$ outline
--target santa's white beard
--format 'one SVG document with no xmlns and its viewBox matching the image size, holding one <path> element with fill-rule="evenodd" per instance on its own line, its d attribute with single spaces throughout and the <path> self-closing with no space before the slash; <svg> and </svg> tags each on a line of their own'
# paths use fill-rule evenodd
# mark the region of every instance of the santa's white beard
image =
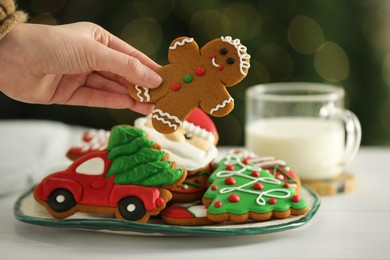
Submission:
<svg viewBox="0 0 390 260">
<path fill-rule="evenodd" d="M 138 118 L 135 123 L 135 126 L 147 132 L 149 138 L 161 146 L 162 150 L 166 151 L 169 155 L 169 160 L 176 162 L 176 166 L 179 168 L 184 168 L 190 171 L 198 170 L 206 166 L 213 160 L 216 158 L 218 152 L 216 147 L 214 145 L 210 145 L 210 148 L 206 151 L 199 148 L 189 143 L 185 142 L 181 142 L 173 141 L 169 139 L 164 135 L 158 132 L 151 127 L 145 126 L 146 118 Z"/>
</svg>

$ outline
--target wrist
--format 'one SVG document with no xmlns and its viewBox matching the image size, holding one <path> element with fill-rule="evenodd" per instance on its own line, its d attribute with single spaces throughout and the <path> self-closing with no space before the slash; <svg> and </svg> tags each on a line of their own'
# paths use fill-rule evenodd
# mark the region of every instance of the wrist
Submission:
<svg viewBox="0 0 390 260">
<path fill-rule="evenodd" d="M 26 22 L 28 17 L 26 13 L 22 11 L 17 11 L 16 8 L 15 4 L 13 0 L 0 0 L 0 39 L 11 30 L 13 26 L 19 23 L 21 23 Z"/>
</svg>

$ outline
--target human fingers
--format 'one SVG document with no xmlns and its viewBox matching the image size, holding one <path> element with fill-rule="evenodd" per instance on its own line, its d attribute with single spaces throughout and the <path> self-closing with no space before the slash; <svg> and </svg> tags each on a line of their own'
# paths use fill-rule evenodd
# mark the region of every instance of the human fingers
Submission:
<svg viewBox="0 0 390 260">
<path fill-rule="evenodd" d="M 83 86 L 75 90 L 73 94 L 66 102 L 61 104 L 81 106 L 96 107 L 118 109 L 130 109 L 136 112 L 144 114 L 150 114 L 155 106 L 149 103 L 140 103 L 135 101 L 128 95 L 110 92 L 85 86 Z"/>
<path fill-rule="evenodd" d="M 86 52 L 87 54 L 87 59 L 90 59 L 89 63 L 91 66 L 91 70 L 103 71 L 107 71 L 116 74 L 123 77 L 130 82 L 134 83 L 134 84 L 149 88 L 154 88 L 160 85 L 162 81 L 161 77 L 157 73 L 147 66 L 144 65 L 141 61 L 136 58 L 110 48 L 96 42 L 92 48 L 87 48 Z"/>
<path fill-rule="evenodd" d="M 119 84 L 127 87 L 129 84 L 129 82 L 123 77 L 113 73 L 104 71 L 97 71 L 93 73 L 96 74 L 100 75 L 105 78 L 116 82 Z"/>
<path fill-rule="evenodd" d="M 153 69 L 155 69 L 161 66 L 158 64 L 143 53 L 130 45 L 121 39 L 112 34 L 103 28 L 95 24 L 87 23 L 80 23 L 82 27 L 84 25 L 91 30 L 93 34 L 93 38 L 97 41 L 109 47 L 110 48 L 123 53 L 131 56 L 137 59 L 142 63 L 147 66 Z"/>
<path fill-rule="evenodd" d="M 98 73 L 93 73 L 88 76 L 88 77 L 84 85 L 91 88 L 99 89 L 104 91 L 122 94 L 128 94 L 128 92 L 127 83 L 123 84 L 119 83 L 115 79 L 117 78 L 113 78 L 113 80 Z M 123 80 L 127 82 L 127 81 L 123 79 Z"/>
</svg>

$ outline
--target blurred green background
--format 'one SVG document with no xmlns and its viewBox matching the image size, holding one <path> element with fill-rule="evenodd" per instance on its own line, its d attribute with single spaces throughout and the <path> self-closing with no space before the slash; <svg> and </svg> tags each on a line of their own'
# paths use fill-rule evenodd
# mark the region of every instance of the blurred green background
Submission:
<svg viewBox="0 0 390 260">
<path fill-rule="evenodd" d="M 98 24 L 148 55 L 162 65 L 167 63 L 167 51 L 170 43 L 176 36 L 193 36 L 200 46 L 217 37 L 227 35 L 241 39 L 251 55 L 251 68 L 247 78 L 238 85 L 229 89 L 236 102 L 235 109 L 228 117 L 214 119 L 220 134 L 220 145 L 240 145 L 244 143 L 245 104 L 244 94 L 247 87 L 258 83 L 289 81 L 329 82 L 343 87 L 346 91 L 346 106 L 359 117 L 363 130 L 362 145 L 390 146 L 390 15 L 390 1 L 364 0 L 271 0 L 264 1 L 190 0 L 179 1 L 125 0 L 110 1 L 98 0 L 19 0 L 18 6 L 29 13 L 31 23 L 40 23 L 53 25 L 81 21 L 90 21 Z M 70 124 L 109 129 L 116 124 L 131 123 L 140 115 L 128 110 L 121 110 L 60 106 L 56 105 L 46 106 L 18 103 L 0 93 L 1 119 L 45 119 L 61 121 Z"/>
</svg>

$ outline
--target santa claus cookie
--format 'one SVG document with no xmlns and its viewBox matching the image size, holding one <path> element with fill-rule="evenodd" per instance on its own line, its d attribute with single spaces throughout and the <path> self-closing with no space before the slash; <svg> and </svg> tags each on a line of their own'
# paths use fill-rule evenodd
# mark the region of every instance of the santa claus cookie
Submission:
<svg viewBox="0 0 390 260">
<path fill-rule="evenodd" d="M 149 138 L 159 144 L 163 150 L 169 154 L 171 160 L 177 162 L 177 167 L 187 169 L 187 179 L 180 185 L 169 189 L 173 196 L 172 201 L 179 202 L 192 202 L 201 199 L 207 187 L 207 183 L 210 172 L 210 163 L 217 157 L 217 150 L 216 145 L 218 141 L 218 135 L 216 127 L 210 117 L 199 108 L 195 108 L 177 131 L 171 134 L 162 134 L 158 132 L 153 128 L 150 117 L 146 117 L 138 118 L 135 122 L 135 126 L 143 130 L 148 133 Z"/>
<path fill-rule="evenodd" d="M 161 86 L 155 89 L 149 89 L 136 85 L 129 85 L 129 93 L 132 98 L 140 102 L 154 102 L 156 106 L 152 113 L 152 119 L 153 127 L 159 132 L 167 134 L 177 131 L 184 121 L 195 107 L 199 107 L 208 114 L 219 117 L 227 115 L 234 108 L 234 101 L 228 92 L 226 88 L 234 85 L 241 81 L 247 74 L 250 64 L 250 56 L 247 52 L 247 48 L 241 44 L 240 40 L 228 36 L 215 39 L 207 43 L 201 50 L 193 38 L 184 37 L 180 37 L 174 40 L 169 47 L 168 58 L 170 64 L 159 68 L 156 71 L 163 79 Z"/>
<path fill-rule="evenodd" d="M 256 221 L 261 221 L 268 220 L 272 218 L 286 218 L 292 215 L 302 215 L 308 210 L 306 201 L 297 194 L 296 188 L 288 182 L 282 180 L 276 172 L 269 171 L 267 164 L 269 164 L 269 160 L 266 159 L 262 161 L 257 158 L 251 158 L 243 157 L 233 154 L 228 154 L 225 158 L 218 163 L 215 170 L 209 178 L 210 186 L 204 195 L 202 202 L 207 208 L 207 215 L 210 220 L 217 222 L 231 221 L 240 223 L 245 222 L 250 219 Z M 292 176 L 284 177 L 293 182 Z"/>
</svg>

